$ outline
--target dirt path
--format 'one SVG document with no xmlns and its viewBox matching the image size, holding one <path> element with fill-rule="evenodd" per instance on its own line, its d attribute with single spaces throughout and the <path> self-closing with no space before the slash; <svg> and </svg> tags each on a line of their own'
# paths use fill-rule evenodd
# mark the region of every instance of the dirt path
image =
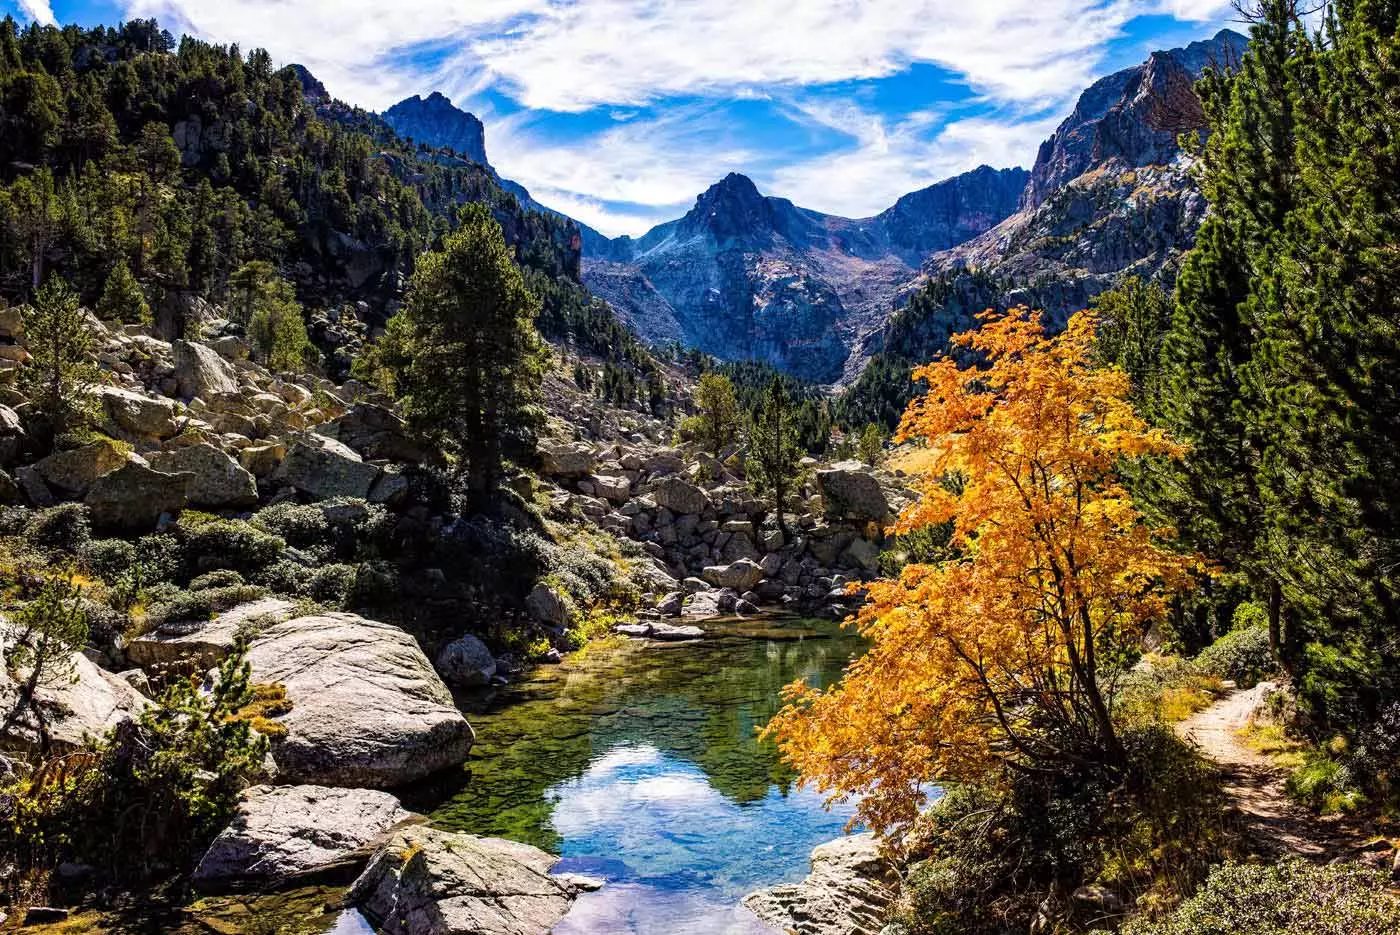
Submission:
<svg viewBox="0 0 1400 935">
<path fill-rule="evenodd" d="M 1366 842 L 1360 831 L 1337 820 L 1320 817 L 1289 799 L 1284 788 L 1285 774 L 1274 767 L 1265 756 L 1247 747 L 1237 732 L 1246 726 L 1259 698 L 1255 692 L 1235 690 L 1176 726 L 1179 736 L 1195 743 L 1203 754 L 1221 767 L 1225 791 L 1241 814 L 1248 832 L 1262 850 L 1279 856 L 1292 853 L 1313 861 L 1323 861 L 1338 856 L 1352 856 Z"/>
</svg>

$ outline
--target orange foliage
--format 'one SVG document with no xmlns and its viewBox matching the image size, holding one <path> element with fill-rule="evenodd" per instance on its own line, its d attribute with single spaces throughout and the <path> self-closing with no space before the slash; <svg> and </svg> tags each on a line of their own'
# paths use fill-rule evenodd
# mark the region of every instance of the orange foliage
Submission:
<svg viewBox="0 0 1400 935">
<path fill-rule="evenodd" d="M 915 370 L 930 391 L 909 405 L 896 440 L 922 442 L 928 456 L 921 466 L 920 499 L 898 518 L 897 533 L 952 521 L 955 558 L 939 565 L 907 565 L 897 579 L 871 583 L 855 624 L 871 642 L 869 652 L 850 666 L 841 682 L 826 692 L 798 683 L 788 688 L 788 703 L 767 729 L 806 780 L 836 798 L 859 797 L 859 818 L 881 832 L 906 825 L 916 817 L 930 784 L 988 780 L 1007 764 L 1035 770 L 1086 762 L 1115 769 L 1123 757 L 1100 672 L 1127 657 L 1151 622 L 1164 618 L 1171 595 L 1186 586 L 1199 560 L 1172 552 L 1145 526 L 1116 475 L 1120 460 L 1145 455 L 1180 456 L 1182 448 L 1141 420 L 1126 400 L 1130 380 L 1118 369 L 1096 369 L 1090 359 L 1095 320 L 1087 311 L 1073 316 L 1065 333 L 1047 339 L 1036 315 L 1019 308 L 1006 317 L 985 312 L 981 329 L 954 337 L 954 344 L 981 352 L 985 367 L 962 370 L 949 358 Z"/>
</svg>

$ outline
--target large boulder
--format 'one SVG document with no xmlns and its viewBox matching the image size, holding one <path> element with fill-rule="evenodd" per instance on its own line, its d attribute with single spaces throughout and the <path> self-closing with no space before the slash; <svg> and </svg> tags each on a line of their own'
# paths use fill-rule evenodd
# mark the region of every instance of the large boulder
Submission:
<svg viewBox="0 0 1400 935">
<path fill-rule="evenodd" d="M 87 737 L 99 738 L 112 728 L 139 715 L 150 703 L 127 682 L 101 668 L 81 653 L 73 653 L 68 671 L 38 685 L 35 698 L 44 714 L 44 727 L 56 749 L 66 751 L 80 748 Z M 39 747 L 41 726 L 31 710 L 19 715 L 0 738 L 0 748 L 32 750 Z M 22 686 L 31 673 L 26 668 L 12 671 L 0 666 L 0 710 L 7 715 L 16 708 Z M 7 621 L 0 621 L 0 651 L 5 650 L 18 638 L 17 628 Z"/>
<path fill-rule="evenodd" d="M 153 528 L 163 514 L 176 514 L 186 506 L 192 476 L 188 474 L 171 474 L 157 471 L 140 462 L 132 462 L 99 478 L 92 486 L 84 500 L 89 508 L 93 524 L 101 528 L 132 531 L 141 531 Z"/>
<path fill-rule="evenodd" d="M 94 391 L 107 421 L 120 432 L 141 440 L 156 440 L 168 438 L 176 434 L 178 427 L 176 402 L 165 397 L 154 397 L 138 392 L 114 386 L 100 386 Z"/>
<path fill-rule="evenodd" d="M 890 507 L 885 493 L 878 480 L 864 464 L 854 461 L 838 462 L 816 473 L 818 489 L 822 497 L 825 512 L 828 516 L 863 521 L 881 521 L 890 514 Z"/>
<path fill-rule="evenodd" d="M 187 473 L 192 475 L 188 490 L 189 502 L 194 505 L 215 508 L 240 507 L 254 505 L 258 499 L 256 480 L 249 471 L 222 451 L 210 444 L 203 443 L 153 454 L 147 459 L 154 469 L 170 473 Z"/>
<path fill-rule="evenodd" d="M 658 506 L 663 507 L 678 515 L 702 513 L 710 504 L 708 496 L 701 488 L 686 482 L 678 477 L 672 476 L 663 479 L 653 487 L 650 496 Z"/>
<path fill-rule="evenodd" d="M 212 843 L 194 871 L 194 883 L 204 889 L 223 888 L 246 884 L 273 887 L 324 875 L 363 864 L 394 828 L 412 817 L 393 795 L 380 791 L 299 785 L 278 787 L 256 786 L 244 792 L 232 821 Z"/>
<path fill-rule="evenodd" d="M 348 412 L 323 430 L 363 456 L 371 459 L 413 463 L 423 461 L 426 456 L 425 449 L 411 438 L 404 420 L 385 407 L 366 403 L 358 403 Z"/>
<path fill-rule="evenodd" d="M 126 658 L 131 665 L 147 670 L 158 670 L 177 663 L 194 662 L 199 668 L 208 669 L 217 666 L 231 650 L 237 635 L 241 633 L 252 635 L 267 627 L 295 617 L 296 604 L 280 598 L 265 598 L 239 605 L 217 615 L 213 620 L 171 621 L 131 641 L 126 648 Z"/>
<path fill-rule="evenodd" d="M 380 473 L 380 468 L 364 462 L 361 456 L 344 444 L 326 436 L 314 433 L 304 433 L 292 443 L 272 478 L 317 499 L 328 499 L 340 497 L 366 498 Z"/>
<path fill-rule="evenodd" d="M 811 854 L 811 872 L 802 883 L 775 887 L 749 894 L 742 903 L 767 924 L 779 930 L 800 935 L 875 935 L 883 930 L 886 915 L 895 895 L 898 876 L 895 869 L 880 851 L 878 839 L 871 833 L 847 836 L 818 846 Z"/>
<path fill-rule="evenodd" d="M 544 474 L 556 477 L 580 477 L 592 471 L 597 459 L 596 453 L 592 447 L 584 443 L 577 442 L 541 446 L 540 455 Z"/>
<path fill-rule="evenodd" d="M 76 448 L 55 452 L 36 462 L 33 466 L 38 475 L 53 488 L 75 497 L 83 497 L 98 479 L 124 466 L 132 460 L 131 455 L 120 446 L 108 440 L 99 440 Z"/>
<path fill-rule="evenodd" d="M 465 634 L 444 647 L 436 657 L 436 669 L 448 685 L 457 688 L 479 687 L 490 684 L 496 673 L 497 667 L 496 660 L 484 642 L 472 634 Z"/>
<path fill-rule="evenodd" d="M 17 463 L 23 454 L 27 433 L 23 426 L 22 419 L 16 411 L 7 405 L 0 405 L 0 465 L 9 466 Z"/>
<path fill-rule="evenodd" d="M 544 582 L 539 582 L 534 586 L 525 599 L 526 608 L 534 619 L 561 628 L 569 623 L 569 606 L 567 601 L 557 588 Z"/>
<path fill-rule="evenodd" d="M 475 738 L 471 727 L 453 703 L 452 696 L 411 635 L 393 626 L 342 612 L 295 618 L 264 629 L 251 645 L 248 656 L 255 682 L 282 683 L 294 708 L 278 719 L 288 733 L 274 742 L 272 755 L 282 781 L 353 787 L 388 788 L 402 785 L 464 761 Z"/>
<path fill-rule="evenodd" d="M 706 581 L 720 588 L 728 588 L 740 593 L 752 590 L 764 577 L 763 567 L 751 559 L 744 558 L 728 565 L 710 566 L 703 569 L 702 576 Z"/>
<path fill-rule="evenodd" d="M 178 394 L 187 399 L 197 397 L 207 400 L 220 393 L 236 393 L 239 387 L 236 373 L 232 365 L 207 346 L 183 340 L 173 342 L 174 372 Z"/>
<path fill-rule="evenodd" d="M 346 902 L 359 908 L 382 931 L 405 935 L 546 935 L 562 919 L 581 890 L 597 886 L 574 877 L 548 873 L 559 859 L 531 845 L 422 827 L 408 827 L 397 832 L 374 855 L 366 869 L 350 889 Z"/>
</svg>

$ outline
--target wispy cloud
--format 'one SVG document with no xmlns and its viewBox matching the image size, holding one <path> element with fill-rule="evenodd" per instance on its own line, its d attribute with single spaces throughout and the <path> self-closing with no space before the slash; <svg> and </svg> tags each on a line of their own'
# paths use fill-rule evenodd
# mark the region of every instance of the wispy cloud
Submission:
<svg viewBox="0 0 1400 935">
<path fill-rule="evenodd" d="M 48 0 L 19 0 L 19 5 L 22 11 L 29 19 L 42 25 L 56 25 L 56 18 Z"/>
</svg>

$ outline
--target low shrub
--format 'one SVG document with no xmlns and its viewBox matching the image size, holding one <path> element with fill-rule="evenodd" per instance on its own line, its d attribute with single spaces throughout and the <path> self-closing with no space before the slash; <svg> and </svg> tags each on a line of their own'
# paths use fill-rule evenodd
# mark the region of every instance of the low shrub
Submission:
<svg viewBox="0 0 1400 935">
<path fill-rule="evenodd" d="M 1286 782 L 1286 790 L 1291 797 L 1324 814 L 1332 814 L 1356 811 L 1365 804 L 1366 797 L 1358 787 L 1355 775 L 1347 763 L 1345 750 L 1337 751 L 1321 748 L 1307 752 L 1304 762 L 1289 775 Z"/>
<path fill-rule="evenodd" d="M 1400 930 L 1400 898 L 1387 888 L 1386 874 L 1352 862 L 1315 866 L 1292 859 L 1271 865 L 1224 865 L 1213 869 L 1203 887 L 1165 919 L 1158 921 L 1137 920 L 1126 924 L 1122 935 L 1391 935 Z"/>
<path fill-rule="evenodd" d="M 192 592 L 208 591 L 214 589 L 234 587 L 246 584 L 245 580 L 239 572 L 229 569 L 221 569 L 198 576 L 189 583 L 188 590 Z"/>
<path fill-rule="evenodd" d="M 312 571 L 305 585 L 305 596 L 321 604 L 334 608 L 345 609 L 350 606 L 354 595 L 358 576 L 358 566 L 346 564 L 332 564 L 319 567 Z"/>
<path fill-rule="evenodd" d="M 1241 687 L 1249 687 L 1277 673 L 1278 664 L 1270 647 L 1267 627 L 1249 626 L 1232 630 L 1221 637 L 1195 657 L 1196 664 L 1202 671 L 1224 679 L 1235 680 Z"/>
<path fill-rule="evenodd" d="M 1219 688 L 1219 678 L 1205 673 L 1190 661 L 1180 657 L 1149 654 L 1130 670 L 1121 674 L 1111 682 L 1115 715 L 1124 723 L 1129 725 L 1168 724 L 1175 723 L 1208 706 Z"/>
<path fill-rule="evenodd" d="M 137 548 L 133 543 L 120 539 L 102 539 L 89 542 L 82 550 L 79 557 L 84 568 L 93 575 L 109 583 L 114 583 L 138 561 Z"/>
<path fill-rule="evenodd" d="M 148 628 L 158 627 L 170 623 L 187 621 L 194 622 L 212 620 L 216 614 L 244 603 L 255 601 L 267 596 L 266 588 L 244 584 L 222 587 L 217 587 L 196 591 L 179 591 L 152 607 L 146 619 Z"/>
<path fill-rule="evenodd" d="M 188 527 L 182 522 L 179 528 L 183 549 L 186 574 L 192 577 L 207 572 L 222 569 L 231 569 L 249 577 L 272 564 L 286 547 L 285 541 L 240 520 L 213 520 Z"/>
<path fill-rule="evenodd" d="M 80 503 L 66 503 L 34 513 L 29 517 L 24 530 L 24 536 L 30 543 L 42 549 L 77 554 L 87 545 L 91 538 L 91 527 L 88 508 Z"/>
</svg>

